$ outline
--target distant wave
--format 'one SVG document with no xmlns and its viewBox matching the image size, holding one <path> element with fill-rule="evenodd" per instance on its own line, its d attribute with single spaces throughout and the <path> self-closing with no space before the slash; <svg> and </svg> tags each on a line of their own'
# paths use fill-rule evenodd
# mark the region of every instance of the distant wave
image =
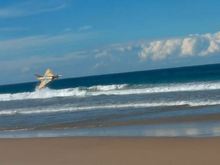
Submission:
<svg viewBox="0 0 220 165">
<path fill-rule="evenodd" d="M 129 85 L 125 84 L 117 84 L 119 85 L 115 84 L 117 85 L 101 85 L 93 86 L 88 88 L 89 90 L 102 91 L 119 90 L 124 88 Z"/>
<path fill-rule="evenodd" d="M 48 113 L 70 112 L 79 111 L 98 110 L 111 109 L 117 109 L 136 108 L 141 108 L 160 107 L 170 107 L 174 106 L 176 107 L 181 106 L 198 107 L 203 106 L 220 105 L 220 101 L 173 101 L 167 102 L 161 102 L 141 103 L 134 103 L 114 104 L 97 105 L 91 106 L 81 106 L 79 107 L 72 105 L 67 106 L 63 107 L 48 107 L 42 108 L 42 109 L 37 107 L 35 108 L 24 108 L 20 109 L 4 110 L 0 111 L 0 116 L 5 115 L 14 115 L 18 114 L 23 115 L 33 114 Z"/>
<path fill-rule="evenodd" d="M 82 97 L 91 95 L 95 95 L 96 92 L 105 91 L 114 91 L 122 89 L 128 85 L 125 84 L 122 84 L 118 85 L 107 85 L 101 86 L 101 85 L 89 87 L 88 88 L 84 87 L 71 88 L 55 90 L 56 89 L 51 89 L 47 88 L 40 90 L 36 89 L 35 91 L 31 92 L 25 92 L 12 94 L 8 93 L 4 94 L 0 94 L 0 101 L 22 100 L 31 99 L 43 99 L 57 97 L 67 97 L 71 96 L 76 97 Z"/>
<path fill-rule="evenodd" d="M 220 89 L 220 82 L 200 82 L 196 83 L 192 83 L 170 84 L 158 84 L 154 86 L 152 85 L 134 85 L 132 86 L 127 84 L 105 85 L 101 85 L 89 87 L 80 87 L 74 88 L 60 89 L 58 90 L 46 88 L 42 90 L 36 90 L 32 92 L 27 92 L 11 94 L 10 93 L 4 94 L 0 94 L 0 101 L 22 100 L 31 99 L 41 99 L 57 97 L 87 97 L 91 96 L 108 95 L 126 95 L 143 94 L 160 93 L 177 92 L 194 91 L 198 91 L 215 90 Z"/>
</svg>

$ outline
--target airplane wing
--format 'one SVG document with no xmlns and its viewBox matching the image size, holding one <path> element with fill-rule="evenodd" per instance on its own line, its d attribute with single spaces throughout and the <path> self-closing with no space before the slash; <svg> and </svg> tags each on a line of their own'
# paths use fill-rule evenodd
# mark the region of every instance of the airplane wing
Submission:
<svg viewBox="0 0 220 165">
<path fill-rule="evenodd" d="M 49 69 L 47 69 L 44 75 L 44 77 L 50 77 L 54 76 L 54 73 Z"/>
<path fill-rule="evenodd" d="M 51 82 L 54 78 L 55 76 L 53 72 L 49 69 L 47 69 L 44 75 L 45 76 L 36 75 L 38 80 L 40 80 L 40 85 L 39 83 L 38 89 L 41 89 L 47 86 L 47 84 Z"/>
<path fill-rule="evenodd" d="M 40 85 L 37 87 L 40 89 L 45 88 L 43 87 L 47 87 L 45 86 L 53 80 L 46 78 L 42 80 L 41 79 Z"/>
</svg>

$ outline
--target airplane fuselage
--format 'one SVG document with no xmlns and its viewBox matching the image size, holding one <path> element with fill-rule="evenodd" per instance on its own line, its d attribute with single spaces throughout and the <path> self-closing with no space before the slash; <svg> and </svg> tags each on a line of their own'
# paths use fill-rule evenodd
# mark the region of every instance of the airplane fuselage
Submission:
<svg viewBox="0 0 220 165">
<path fill-rule="evenodd" d="M 48 68 L 43 76 L 41 75 L 35 74 L 35 75 L 40 82 L 39 87 L 38 85 L 38 89 L 40 89 L 44 88 L 52 81 L 57 79 L 62 75 L 57 75 L 53 74 L 53 72 L 49 69 Z"/>
<path fill-rule="evenodd" d="M 46 80 L 44 79 L 53 80 L 58 79 L 60 77 L 57 75 L 53 76 L 38 76 L 37 79 L 40 80 Z"/>
</svg>

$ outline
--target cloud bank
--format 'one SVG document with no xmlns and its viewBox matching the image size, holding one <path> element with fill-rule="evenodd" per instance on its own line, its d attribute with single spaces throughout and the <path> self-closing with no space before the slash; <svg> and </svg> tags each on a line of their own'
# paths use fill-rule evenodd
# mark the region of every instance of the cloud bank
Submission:
<svg viewBox="0 0 220 165">
<path fill-rule="evenodd" d="M 202 34 L 190 35 L 186 37 L 182 38 L 176 38 L 163 40 L 159 40 L 146 43 L 142 43 L 140 46 L 141 49 L 139 53 L 139 57 L 143 60 L 149 59 L 156 60 L 162 60 L 167 58 L 170 56 L 175 55 L 180 57 L 195 56 L 206 56 L 218 53 L 220 52 L 220 32 L 216 32 L 218 33 L 210 34 L 212 33 Z"/>
</svg>

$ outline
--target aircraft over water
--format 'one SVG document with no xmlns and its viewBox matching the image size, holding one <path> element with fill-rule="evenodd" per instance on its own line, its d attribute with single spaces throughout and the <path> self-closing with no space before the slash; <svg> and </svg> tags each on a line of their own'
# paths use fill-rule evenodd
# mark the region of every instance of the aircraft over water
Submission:
<svg viewBox="0 0 220 165">
<path fill-rule="evenodd" d="M 61 75 L 55 75 L 52 71 L 51 69 L 47 69 L 44 75 L 43 76 L 41 75 L 35 74 L 37 78 L 40 82 L 39 87 L 38 85 L 38 89 L 42 89 L 46 87 L 49 83 L 59 78 Z"/>
</svg>

